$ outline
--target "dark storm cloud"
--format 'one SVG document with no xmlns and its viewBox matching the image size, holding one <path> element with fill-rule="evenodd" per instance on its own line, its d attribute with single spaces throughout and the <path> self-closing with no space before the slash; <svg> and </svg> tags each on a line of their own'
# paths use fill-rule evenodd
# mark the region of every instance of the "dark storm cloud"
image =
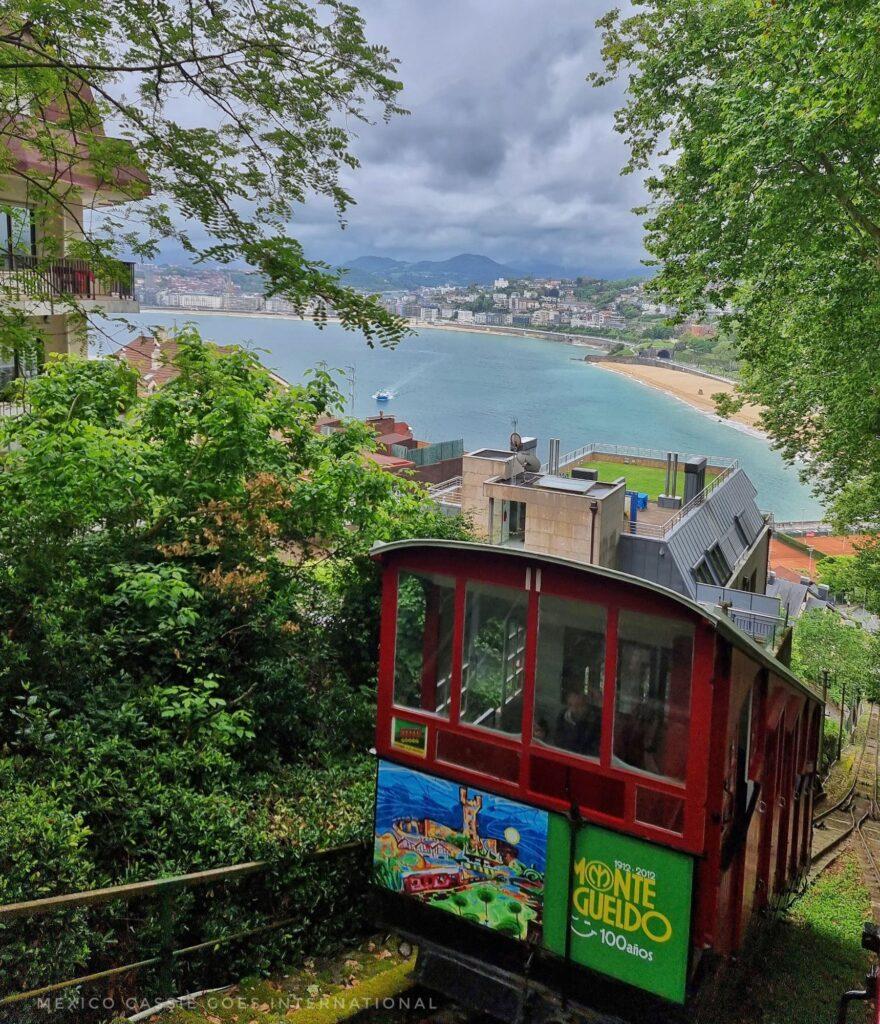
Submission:
<svg viewBox="0 0 880 1024">
<path fill-rule="evenodd" d="M 593 22 L 608 7 L 608 0 L 544 0 L 446 0 L 442 4 L 407 0 L 371 0 L 362 6 L 372 40 L 384 42 L 401 61 L 400 75 L 405 87 L 402 102 L 411 115 L 360 130 L 356 150 L 363 164 L 347 183 L 356 199 L 345 232 L 336 231 L 329 211 L 310 210 L 298 221 L 299 233 L 312 251 L 340 261 L 368 252 L 407 258 L 441 258 L 462 251 L 481 252 L 511 263 L 548 261 L 599 273 L 637 267 L 642 254 L 640 220 L 629 211 L 644 199 L 639 179 L 618 175 L 627 153 L 613 129 L 613 111 L 623 98 L 620 86 L 593 89 L 585 80 L 588 71 L 598 68 L 600 41 Z"/>
<path fill-rule="evenodd" d="M 600 40 L 593 23 L 614 0 L 360 0 L 371 41 L 385 44 L 400 61 L 399 75 L 405 86 L 401 101 L 411 114 L 372 125 L 349 125 L 358 135 L 354 148 L 362 164 L 343 181 L 355 200 L 342 231 L 328 202 L 312 199 L 298 211 L 291 229 L 312 256 L 339 263 L 367 253 L 406 259 L 443 258 L 462 252 L 479 252 L 511 264 L 551 263 L 602 275 L 637 269 L 642 255 L 640 220 L 630 210 L 645 200 L 639 178 L 618 174 L 626 159 L 625 146 L 613 130 L 613 111 L 623 100 L 621 84 L 595 90 L 586 81 L 586 74 L 600 67 Z"/>
</svg>

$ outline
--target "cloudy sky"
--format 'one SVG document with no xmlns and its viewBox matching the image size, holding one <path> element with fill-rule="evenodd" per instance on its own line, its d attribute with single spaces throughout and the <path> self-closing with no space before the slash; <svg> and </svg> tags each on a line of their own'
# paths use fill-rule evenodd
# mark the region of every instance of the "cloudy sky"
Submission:
<svg viewBox="0 0 880 1024">
<path fill-rule="evenodd" d="M 362 0 L 370 38 L 386 44 L 400 61 L 400 76 L 405 86 L 402 102 L 411 115 L 360 129 L 356 150 L 363 166 L 346 181 L 357 201 L 342 232 L 330 211 L 313 204 L 297 218 L 296 232 L 312 255 L 339 263 L 367 253 L 405 259 L 444 258 L 463 252 L 476 252 L 516 265 L 550 263 L 605 276 L 637 269 L 643 256 L 640 220 L 629 211 L 643 198 L 639 180 L 618 175 L 626 153 L 613 128 L 613 112 L 622 95 L 618 87 L 595 89 L 584 80 L 589 70 L 599 68 L 599 39 L 593 23 L 613 0 Z"/>
</svg>

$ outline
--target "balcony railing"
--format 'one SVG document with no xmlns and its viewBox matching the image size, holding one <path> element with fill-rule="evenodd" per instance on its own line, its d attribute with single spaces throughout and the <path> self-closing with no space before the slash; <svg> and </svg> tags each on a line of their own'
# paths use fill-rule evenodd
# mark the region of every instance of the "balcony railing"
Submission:
<svg viewBox="0 0 880 1024">
<path fill-rule="evenodd" d="M 696 598 L 699 603 L 723 612 L 741 629 L 759 643 L 767 645 L 775 650 L 777 638 L 782 636 L 788 624 L 788 616 L 779 598 L 762 594 L 698 583 L 696 590 Z"/>
<path fill-rule="evenodd" d="M 119 272 L 109 278 L 96 275 L 92 265 L 86 260 L 63 258 L 48 260 L 26 255 L 6 254 L 0 260 L 0 294 L 11 299 L 31 299 L 35 301 L 50 301 L 63 298 L 94 300 L 109 299 L 134 300 L 134 263 L 124 262 L 118 263 Z"/>
</svg>

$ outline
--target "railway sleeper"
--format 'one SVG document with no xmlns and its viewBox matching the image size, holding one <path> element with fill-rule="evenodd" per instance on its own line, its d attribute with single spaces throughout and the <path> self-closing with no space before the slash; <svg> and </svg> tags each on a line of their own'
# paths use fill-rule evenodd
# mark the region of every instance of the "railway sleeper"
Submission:
<svg viewBox="0 0 880 1024">
<path fill-rule="evenodd" d="M 419 952 L 413 978 L 417 983 L 444 995 L 466 1010 L 487 1015 L 507 1024 L 625 1024 L 620 1018 L 595 1011 L 570 1000 L 564 1000 L 558 992 L 523 974 L 508 970 L 495 964 L 450 950 L 420 938 Z"/>
</svg>

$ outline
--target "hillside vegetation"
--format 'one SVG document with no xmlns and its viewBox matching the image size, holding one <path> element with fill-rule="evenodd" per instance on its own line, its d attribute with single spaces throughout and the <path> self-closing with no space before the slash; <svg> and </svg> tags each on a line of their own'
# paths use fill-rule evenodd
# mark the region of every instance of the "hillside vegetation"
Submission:
<svg viewBox="0 0 880 1024">
<path fill-rule="evenodd" d="M 139 398 L 133 373 L 118 361 L 59 360 L 23 388 L 27 413 L 1 424 L 4 470 L 0 477 L 0 903 L 4 903 L 259 859 L 272 862 L 267 884 L 233 887 L 229 899 L 182 898 L 178 944 L 233 932 L 272 917 L 299 916 L 299 925 L 225 951 L 225 974 L 268 964 L 308 926 L 310 944 L 353 921 L 362 870 L 345 863 L 330 877 L 297 867 L 304 852 L 367 836 L 372 794 L 371 734 L 378 618 L 377 572 L 367 553 L 374 541 L 402 536 L 464 534 L 462 524 L 435 511 L 416 487 L 380 471 L 362 457 L 372 438 L 359 423 L 326 438 L 313 431 L 314 418 L 341 405 L 334 379 L 320 371 L 299 387 L 278 388 L 252 354 L 240 349 L 218 352 L 189 331 L 179 335 L 178 377 L 158 393 Z M 143 901 L 18 922 L 0 934 L 0 990 L 15 991 L 142 958 L 157 948 L 159 920 L 155 903 Z"/>
</svg>

